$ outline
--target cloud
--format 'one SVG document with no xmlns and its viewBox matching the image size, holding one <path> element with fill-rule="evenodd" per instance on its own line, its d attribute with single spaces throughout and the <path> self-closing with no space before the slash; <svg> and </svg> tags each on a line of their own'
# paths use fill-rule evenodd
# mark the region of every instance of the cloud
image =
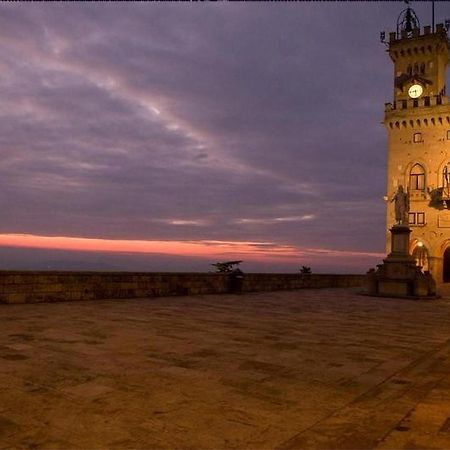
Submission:
<svg viewBox="0 0 450 450">
<path fill-rule="evenodd" d="M 245 259 L 247 263 L 258 262 L 266 262 L 298 264 L 299 260 L 318 262 L 324 259 L 336 258 L 345 259 L 359 258 L 365 261 L 369 258 L 380 258 L 384 254 L 365 252 L 328 249 L 322 248 L 297 248 L 293 246 L 279 244 L 271 242 L 235 241 L 205 240 L 189 241 L 178 241 L 97 239 L 75 237 L 53 236 L 44 236 L 20 234 L 0 234 L 0 249 L 10 247 L 17 248 L 61 250 L 65 251 L 103 253 L 119 254 L 123 253 L 136 255 L 143 254 L 157 254 L 173 256 L 215 259 Z"/>
<path fill-rule="evenodd" d="M 306 215 L 298 216 L 277 217 L 271 218 L 239 218 L 234 221 L 234 223 L 239 224 L 276 224 L 282 222 L 301 222 L 307 220 L 311 220 L 315 219 L 315 215 L 311 214 L 304 214 Z"/>
</svg>

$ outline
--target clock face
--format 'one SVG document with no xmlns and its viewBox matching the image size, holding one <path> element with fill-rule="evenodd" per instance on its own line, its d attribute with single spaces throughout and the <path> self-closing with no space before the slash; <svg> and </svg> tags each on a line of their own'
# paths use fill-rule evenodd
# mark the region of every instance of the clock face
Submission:
<svg viewBox="0 0 450 450">
<path fill-rule="evenodd" d="M 423 92 L 423 90 L 422 86 L 418 84 L 414 84 L 409 88 L 408 93 L 411 98 L 417 98 L 421 96 Z"/>
</svg>

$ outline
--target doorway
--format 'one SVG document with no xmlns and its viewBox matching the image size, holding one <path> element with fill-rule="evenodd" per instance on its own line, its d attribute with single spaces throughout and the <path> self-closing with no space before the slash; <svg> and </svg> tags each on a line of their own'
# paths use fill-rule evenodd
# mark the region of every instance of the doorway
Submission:
<svg viewBox="0 0 450 450">
<path fill-rule="evenodd" d="M 444 283 L 450 283 L 450 247 L 447 247 L 447 248 L 444 253 L 443 258 L 443 279 Z"/>
<path fill-rule="evenodd" d="M 424 243 L 419 242 L 415 247 L 412 252 L 412 255 L 415 259 L 417 267 L 418 265 L 423 271 L 427 271 L 429 270 L 428 263 L 428 252 L 427 248 L 422 244 Z"/>
</svg>

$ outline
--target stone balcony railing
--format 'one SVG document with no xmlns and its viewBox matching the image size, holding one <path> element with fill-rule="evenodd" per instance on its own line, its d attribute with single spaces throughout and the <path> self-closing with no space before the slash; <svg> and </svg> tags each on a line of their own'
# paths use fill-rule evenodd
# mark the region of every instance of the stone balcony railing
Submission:
<svg viewBox="0 0 450 450">
<path fill-rule="evenodd" d="M 0 271 L 0 303 L 25 303 L 114 299 L 148 298 L 166 296 L 220 294 L 238 291 L 232 284 L 228 274 L 206 273 L 167 273 L 99 272 L 22 271 Z M 365 275 L 335 274 L 297 274 L 245 273 L 239 291 L 246 292 L 289 290 L 309 288 L 338 288 L 359 287 L 363 285 Z"/>
<path fill-rule="evenodd" d="M 416 99 L 412 99 L 398 100 L 391 103 L 385 103 L 385 112 L 390 112 L 394 111 L 412 109 L 424 107 L 431 107 L 439 105 L 445 105 L 449 104 L 449 100 L 447 96 L 443 95 L 437 95 L 433 96 L 425 96 L 421 98 Z"/>
</svg>

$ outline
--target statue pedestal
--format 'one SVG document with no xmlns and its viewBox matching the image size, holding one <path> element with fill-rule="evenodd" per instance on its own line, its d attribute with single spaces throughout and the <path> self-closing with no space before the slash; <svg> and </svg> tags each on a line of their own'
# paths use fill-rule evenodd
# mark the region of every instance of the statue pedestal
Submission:
<svg viewBox="0 0 450 450">
<path fill-rule="evenodd" d="M 410 237 L 411 229 L 406 225 L 395 225 L 390 229 L 391 235 L 391 251 L 386 259 L 405 259 L 403 258 L 414 260 L 409 254 Z"/>
<path fill-rule="evenodd" d="M 379 265 L 376 271 L 372 269 L 367 274 L 366 293 L 370 295 L 393 297 L 405 297 L 418 298 L 429 297 L 431 298 L 436 296 L 436 290 L 434 281 L 429 273 L 424 274 L 416 264 L 415 260 L 409 253 L 410 234 L 412 230 L 406 225 L 394 225 L 390 230 L 392 236 L 391 243 L 391 251 L 383 261 L 383 264 Z"/>
</svg>

